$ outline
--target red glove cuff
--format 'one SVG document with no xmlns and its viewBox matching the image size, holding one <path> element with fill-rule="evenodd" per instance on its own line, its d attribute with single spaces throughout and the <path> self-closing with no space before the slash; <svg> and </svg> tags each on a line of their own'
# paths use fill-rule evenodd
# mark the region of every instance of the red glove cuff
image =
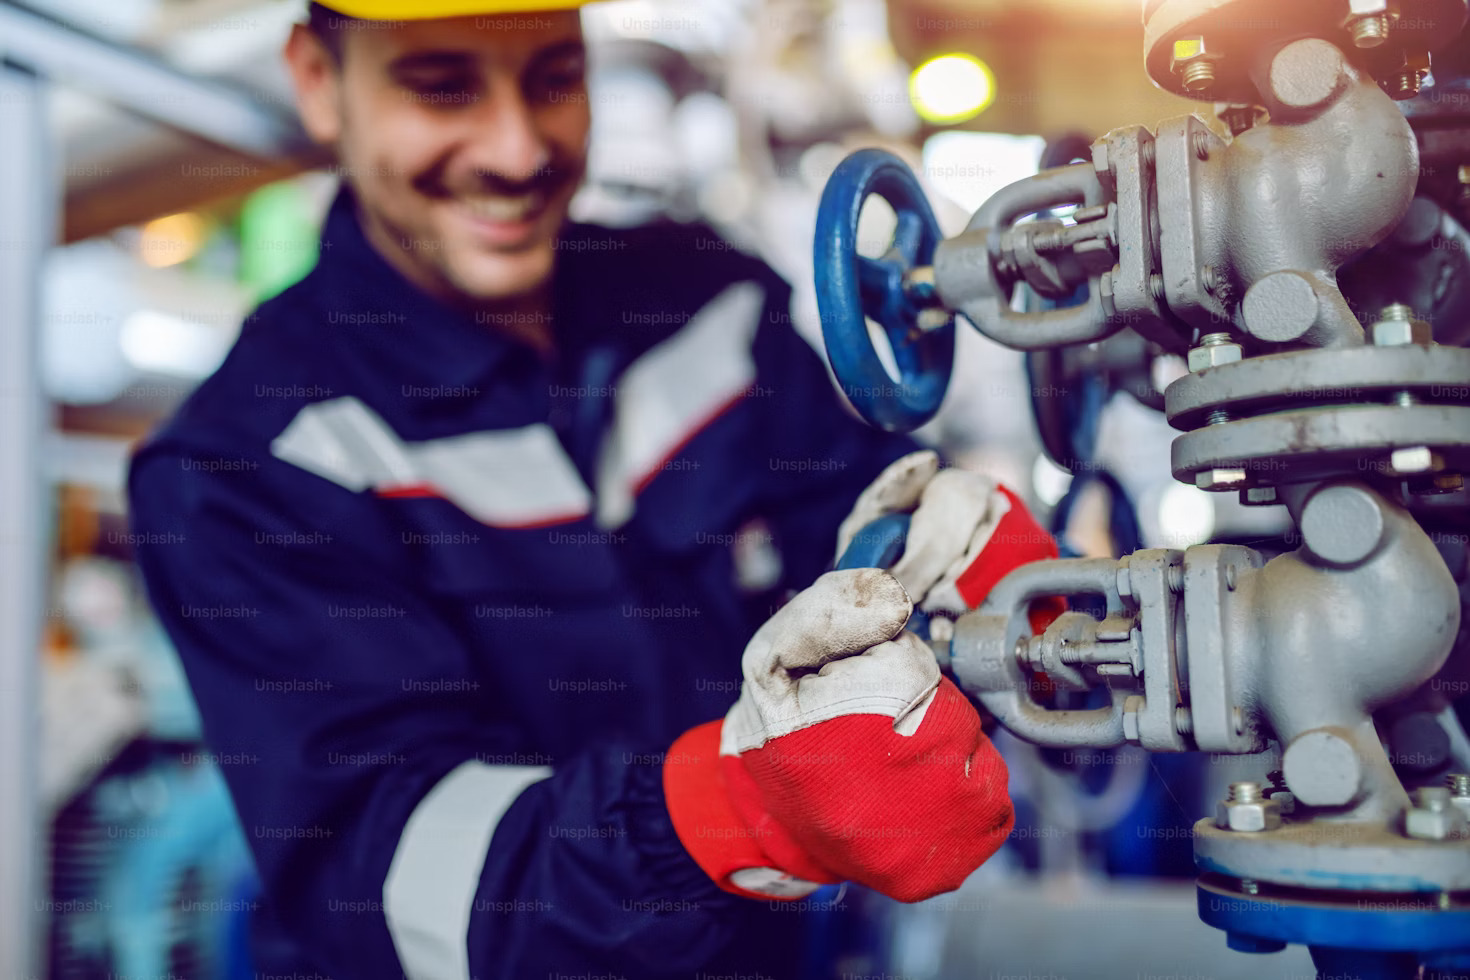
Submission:
<svg viewBox="0 0 1470 980">
<path fill-rule="evenodd" d="M 759 834 L 736 811 L 724 778 L 719 754 L 722 720 L 714 720 L 691 729 L 673 743 L 664 761 L 663 780 L 666 803 L 677 837 L 698 866 L 724 891 L 766 901 L 799 899 L 811 890 L 798 887 L 790 894 L 751 891 L 732 883 L 732 875 L 750 869 L 771 869 L 771 877 L 790 876 L 774 867 L 758 843 Z"/>
</svg>

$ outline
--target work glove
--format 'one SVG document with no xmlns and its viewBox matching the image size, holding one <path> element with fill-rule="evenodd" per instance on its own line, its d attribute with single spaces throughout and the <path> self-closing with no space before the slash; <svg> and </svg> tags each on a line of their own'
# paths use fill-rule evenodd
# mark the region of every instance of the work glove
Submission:
<svg viewBox="0 0 1470 980">
<path fill-rule="evenodd" d="M 665 795 L 675 830 L 696 863 L 726 891 L 767 899 L 803 897 L 822 884 L 850 880 L 902 901 L 917 901 L 955 888 L 1000 847 L 1014 825 L 1005 764 L 982 730 L 976 710 L 939 668 L 927 644 L 903 629 L 913 605 L 897 578 L 880 569 L 830 571 L 780 610 L 757 631 L 744 652 L 742 694 L 723 720 L 696 727 L 673 744 L 664 766 Z"/>
<path fill-rule="evenodd" d="M 1015 568 L 1034 561 L 1059 557 L 1054 538 L 1038 525 L 1021 500 L 1007 488 L 980 473 L 955 468 L 941 469 L 938 455 L 931 450 L 910 453 L 891 464 L 860 495 L 852 511 L 839 528 L 837 557 L 876 519 L 893 513 L 913 513 L 903 554 L 890 570 L 921 610 L 953 617 L 978 607 L 995 585 Z M 1042 599 L 1032 605 L 1031 626 L 1038 633 L 1066 608 L 1060 599 Z"/>
</svg>

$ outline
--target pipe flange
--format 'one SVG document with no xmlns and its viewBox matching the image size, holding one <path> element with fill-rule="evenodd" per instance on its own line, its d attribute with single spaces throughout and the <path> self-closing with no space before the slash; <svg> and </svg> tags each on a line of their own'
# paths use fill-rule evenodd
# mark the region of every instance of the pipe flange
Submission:
<svg viewBox="0 0 1470 980">
<path fill-rule="evenodd" d="M 1207 425 L 1211 414 L 1223 411 L 1235 418 L 1325 406 L 1395 402 L 1404 392 L 1420 403 L 1470 405 L 1470 348 L 1409 345 L 1386 347 L 1369 346 L 1295 351 L 1253 357 L 1178 378 L 1165 392 L 1165 412 L 1172 427 L 1186 432 Z"/>
<path fill-rule="evenodd" d="M 1200 871 L 1301 888 L 1352 890 L 1356 892 L 1470 892 L 1470 846 L 1463 840 L 1428 841 L 1411 839 L 1394 830 L 1377 824 L 1321 821 L 1301 822 L 1286 821 L 1277 829 L 1243 833 L 1218 828 L 1214 818 L 1203 818 L 1194 825 L 1195 860 Z"/>
<path fill-rule="evenodd" d="M 1273 486 L 1342 477 L 1360 478 L 1376 474 L 1401 479 L 1448 478 L 1470 471 L 1470 405 L 1417 405 L 1402 407 L 1369 405 L 1314 408 L 1215 424 L 1177 437 L 1171 448 L 1171 469 L 1177 480 L 1196 485 L 1218 473 L 1232 473 L 1232 483 L 1207 488 L 1238 490 L 1253 486 Z"/>
</svg>

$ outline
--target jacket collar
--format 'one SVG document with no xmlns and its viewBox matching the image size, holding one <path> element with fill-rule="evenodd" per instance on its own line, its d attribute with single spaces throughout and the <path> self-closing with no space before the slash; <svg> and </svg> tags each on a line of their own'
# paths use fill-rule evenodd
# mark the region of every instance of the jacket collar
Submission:
<svg viewBox="0 0 1470 980">
<path fill-rule="evenodd" d="M 322 231 L 316 295 L 326 326 L 354 354 L 370 358 L 382 378 L 402 379 L 402 383 L 435 387 L 488 388 L 500 369 L 519 375 L 535 373 L 539 361 L 533 350 L 503 334 L 488 317 L 443 303 L 407 280 L 368 241 L 359 221 L 354 193 L 344 185 L 332 204 Z M 556 323 L 585 321 L 589 311 L 574 281 L 578 276 L 574 251 L 559 248 L 553 290 Z M 576 234 L 573 225 L 563 234 Z"/>
</svg>

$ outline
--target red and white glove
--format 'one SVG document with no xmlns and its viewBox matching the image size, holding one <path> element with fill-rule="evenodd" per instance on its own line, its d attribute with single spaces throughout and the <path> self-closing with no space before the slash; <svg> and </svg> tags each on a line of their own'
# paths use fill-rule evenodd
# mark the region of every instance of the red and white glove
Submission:
<svg viewBox="0 0 1470 980">
<path fill-rule="evenodd" d="M 913 607 L 899 580 L 877 568 L 830 572 L 781 609 L 756 633 L 744 652 L 741 697 L 723 720 L 696 727 L 673 743 L 664 766 L 665 796 L 675 829 L 690 855 L 715 882 L 728 891 L 760 898 L 800 898 L 824 883 L 852 880 L 901 901 L 917 901 L 955 888 L 999 848 L 1014 826 L 1005 763 L 984 734 L 975 708 L 939 670 L 927 644 L 903 628 Z"/>
<path fill-rule="evenodd" d="M 983 474 L 960 469 L 941 469 L 938 455 L 931 450 L 914 452 L 890 464 L 862 494 L 839 529 L 837 554 L 840 558 L 853 538 L 877 518 L 894 513 L 913 512 L 903 552 L 891 571 L 923 611 L 957 616 L 980 605 L 995 585 L 1015 568 L 1034 561 L 1059 557 L 1056 543 L 1013 492 Z M 1034 631 L 1041 632 L 1066 606 L 1060 599 L 1033 602 L 1031 622 Z"/>
</svg>

